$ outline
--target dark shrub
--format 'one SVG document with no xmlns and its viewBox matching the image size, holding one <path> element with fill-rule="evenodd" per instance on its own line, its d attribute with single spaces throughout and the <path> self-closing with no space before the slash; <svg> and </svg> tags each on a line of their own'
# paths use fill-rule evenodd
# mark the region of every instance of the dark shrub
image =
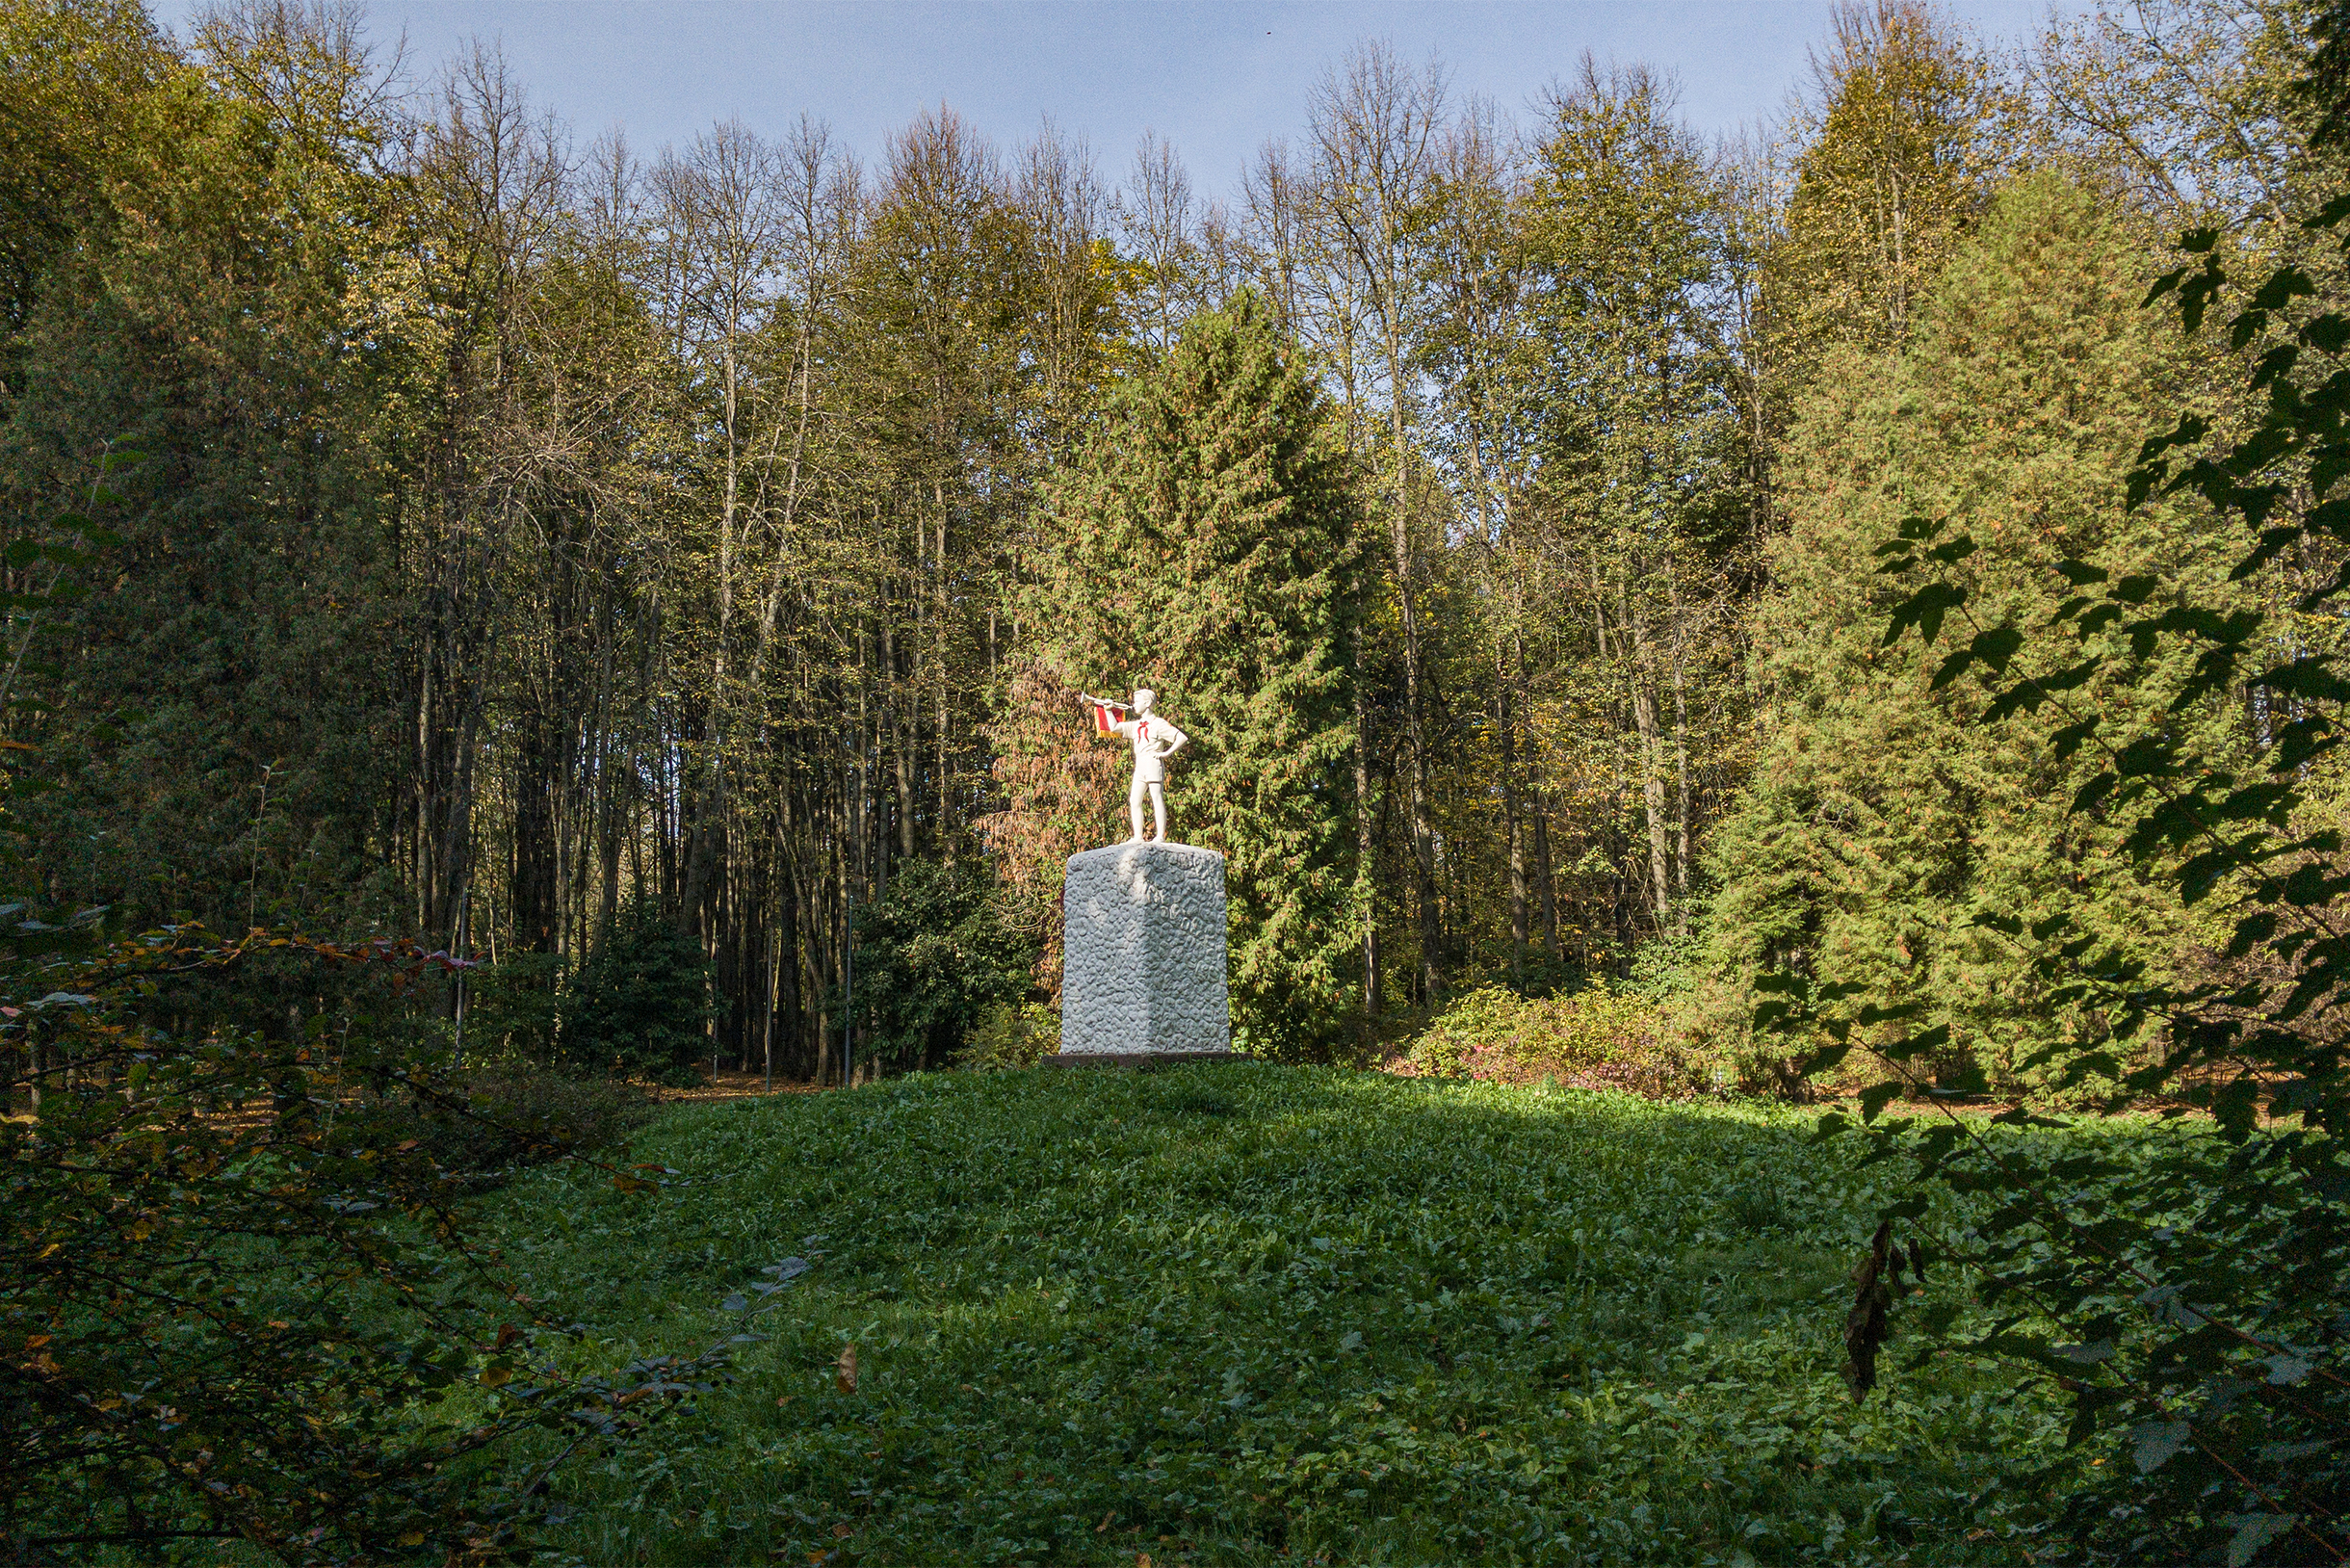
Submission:
<svg viewBox="0 0 2350 1568">
<path fill-rule="evenodd" d="M 1002 921 L 994 898 L 994 878 L 983 863 L 972 861 L 927 862 L 901 862 L 881 902 L 858 911 L 855 920 L 855 1009 L 859 1022 L 871 1026 L 873 1059 L 888 1067 L 910 1069 L 941 1065 L 978 1031 L 990 1005 L 1018 1003 L 1028 990 L 1031 954 L 1024 939 Z"/>
<path fill-rule="evenodd" d="M 552 1058 L 561 1020 L 565 977 L 558 954 L 521 952 L 466 971 L 464 980 L 465 999 L 464 1027 L 461 1044 L 465 1061 L 521 1060 L 544 1063 Z"/>
<path fill-rule="evenodd" d="M 649 903 L 637 902 L 622 911 L 586 962 L 571 976 L 563 1000 L 560 1043 L 562 1058 L 577 1064 L 669 1084 L 709 1056 L 707 1023 L 712 1009 L 710 966 L 698 942 Z"/>
<path fill-rule="evenodd" d="M 509 1062 L 466 1073 L 461 1081 L 470 1093 L 471 1115 L 445 1111 L 403 1098 L 384 1109 L 390 1134 L 399 1143 L 413 1138 L 437 1166 L 471 1186 L 490 1186 L 529 1164 L 614 1145 L 648 1119 L 654 1109 L 640 1088 L 606 1078 L 581 1078 L 524 1063 Z"/>
</svg>

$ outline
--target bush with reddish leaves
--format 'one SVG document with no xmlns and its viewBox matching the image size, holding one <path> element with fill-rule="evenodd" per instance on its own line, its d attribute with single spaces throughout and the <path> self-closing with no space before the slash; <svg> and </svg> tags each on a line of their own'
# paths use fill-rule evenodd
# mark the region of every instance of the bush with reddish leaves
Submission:
<svg viewBox="0 0 2350 1568">
<path fill-rule="evenodd" d="M 1668 1030 L 1659 1008 L 1646 998 L 1602 983 L 1564 995 L 1532 999 L 1496 988 L 1475 990 L 1453 1004 L 1416 1039 L 1397 1070 L 1412 1075 L 1529 1084 L 1550 1080 L 1568 1086 L 1622 1089 L 1655 1098 L 1684 1098 L 1712 1090 L 1715 1081 L 1709 1064 L 1684 1047 Z"/>
</svg>

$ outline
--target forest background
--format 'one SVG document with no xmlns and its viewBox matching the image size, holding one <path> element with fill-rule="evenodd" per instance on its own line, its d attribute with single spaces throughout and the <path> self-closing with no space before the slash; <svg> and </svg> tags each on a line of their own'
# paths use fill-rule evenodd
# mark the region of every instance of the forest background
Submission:
<svg viewBox="0 0 2350 1568">
<path fill-rule="evenodd" d="M 1959 724 L 1911 660 L 1877 652 L 1890 607 L 1871 555 L 1916 510 L 1970 519 L 2001 614 L 2030 617 L 2050 561 L 2218 578 L 2233 547 L 2191 500 L 2123 512 L 2129 463 L 2182 404 L 2240 425 L 2241 366 L 2139 307 L 2188 229 L 2279 261 L 2334 188 L 2288 99 L 2311 19 L 2297 4 L 2178 0 L 2102 11 L 2010 47 L 1902 0 L 1839 8 L 1782 125 L 1731 144 L 1697 136 L 1656 72 L 1584 59 L 1521 125 L 1374 41 L 1331 64 L 1296 144 L 1270 144 L 1227 198 L 1196 193 L 1175 149 L 1150 138 L 1117 172 L 1057 132 L 996 148 L 945 107 L 907 125 L 867 167 L 814 121 L 772 143 L 733 122 L 657 152 L 572 139 L 483 48 L 420 78 L 373 53 L 357 12 L 257 3 L 216 10 L 171 39 L 135 5 L 5 2 L 0 39 L 0 502 L 31 536 L 101 490 L 106 543 L 86 562 L 12 552 L 8 589 L 48 599 L 10 621 L 8 736 L 39 776 L 9 807 L 46 901 L 131 931 L 169 921 L 402 937 L 484 960 L 435 1004 L 473 1051 L 681 1075 L 700 1061 L 836 1081 L 849 979 L 861 1072 L 941 1064 L 982 1025 L 1056 1000 L 1059 860 L 1120 833 L 1122 759 L 1090 742 L 1073 693 L 1148 684 L 1197 741 L 1173 784 L 1179 835 L 1233 857 L 1236 1030 L 1250 1050 L 1354 1058 L 1480 994 L 1631 996 L 1711 1081 L 1784 1087 L 1787 1053 L 1749 1036 L 1756 976 L 1788 965 L 1919 1004 L 1951 1030 L 1948 1059 L 2024 1085 L 2035 1047 L 2084 1029 L 1969 910 L 2067 915 L 2166 976 L 2212 967 L 2218 943 L 2089 816 L 2032 731 Z M 244 968 L 238 1006 L 289 1039 L 330 1006 L 310 968 Z M 2194 708 L 2212 745 L 2259 740 L 2270 715 L 2245 691 Z M 2282 607 L 2334 563 L 2296 557 L 2223 591 Z"/>
</svg>

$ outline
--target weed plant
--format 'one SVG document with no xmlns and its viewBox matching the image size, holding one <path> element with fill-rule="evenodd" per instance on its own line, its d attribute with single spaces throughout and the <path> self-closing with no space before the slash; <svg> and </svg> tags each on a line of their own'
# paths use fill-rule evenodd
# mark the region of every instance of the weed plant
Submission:
<svg viewBox="0 0 2350 1568">
<path fill-rule="evenodd" d="M 989 1005 L 980 1014 L 979 1023 L 954 1059 L 955 1065 L 973 1070 L 989 1071 L 1034 1067 L 1043 1057 L 1059 1050 L 1059 1022 L 1057 1014 L 1041 1004 L 1000 1001 Z"/>
</svg>

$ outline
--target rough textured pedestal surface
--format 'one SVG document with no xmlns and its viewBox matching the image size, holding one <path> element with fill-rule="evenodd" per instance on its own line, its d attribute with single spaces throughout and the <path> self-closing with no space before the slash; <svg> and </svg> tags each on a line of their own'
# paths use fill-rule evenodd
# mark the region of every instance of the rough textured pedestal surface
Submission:
<svg viewBox="0 0 2350 1568">
<path fill-rule="evenodd" d="M 1042 1057 L 1039 1065 L 1051 1068 L 1072 1067 L 1158 1069 L 1195 1063 L 1228 1063 L 1252 1059 L 1228 1050 L 1218 1051 L 1164 1051 L 1123 1053 L 1058 1053 Z"/>
<path fill-rule="evenodd" d="M 1220 1052 L 1230 1049 L 1224 860 L 1218 852 L 1184 845 L 1150 842 L 1117 845 L 1071 856 L 1065 872 L 1061 1056 Z"/>
</svg>

